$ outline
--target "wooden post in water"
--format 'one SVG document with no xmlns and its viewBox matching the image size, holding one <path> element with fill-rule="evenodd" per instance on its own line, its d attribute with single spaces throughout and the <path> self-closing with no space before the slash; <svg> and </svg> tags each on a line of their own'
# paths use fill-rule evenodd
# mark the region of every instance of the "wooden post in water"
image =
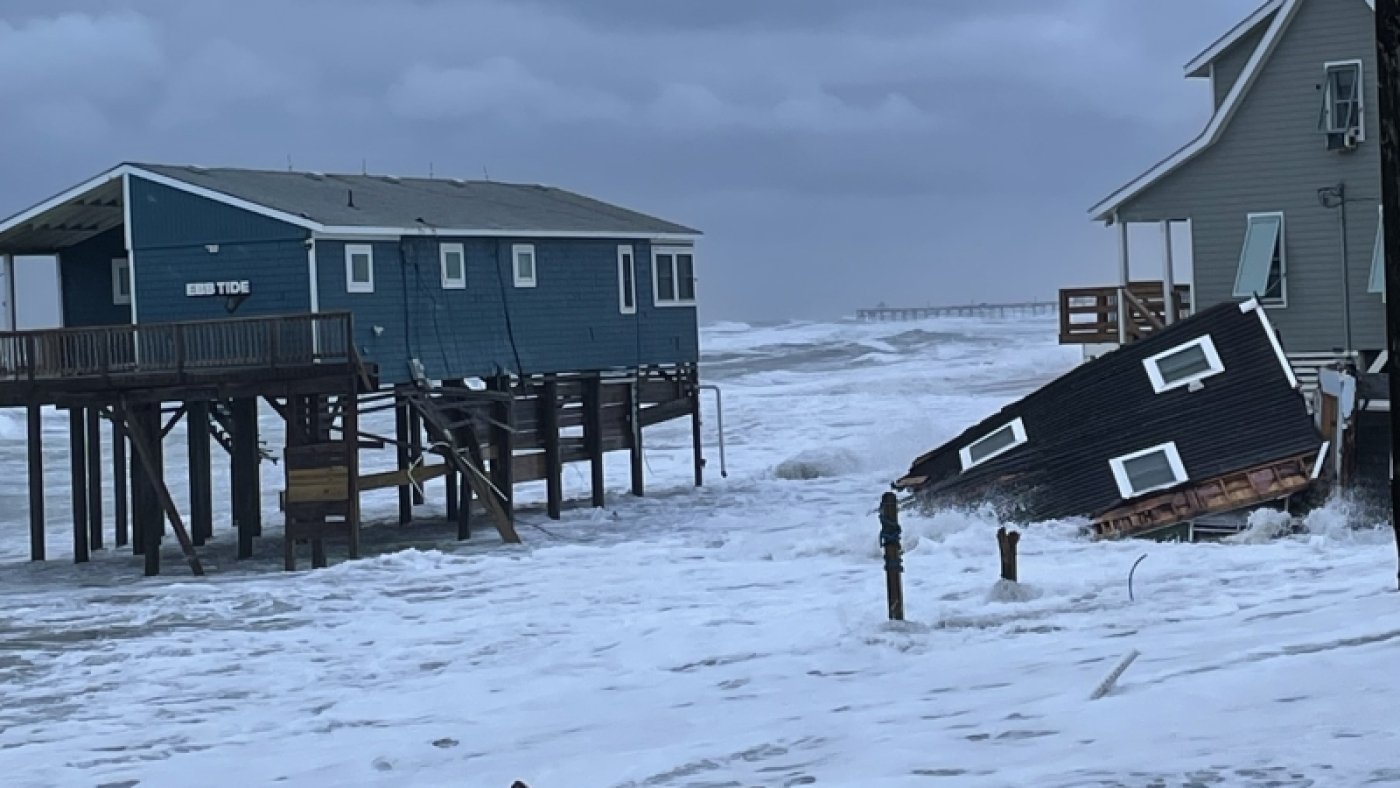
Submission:
<svg viewBox="0 0 1400 788">
<path fill-rule="evenodd" d="M 639 369 L 637 381 L 631 384 L 628 396 L 628 417 L 631 476 L 631 495 L 642 498 L 645 494 L 643 431 L 640 415 L 641 411 L 641 373 Z"/>
<path fill-rule="evenodd" d="M 888 616 L 890 620 L 904 621 L 904 604 L 902 584 L 902 533 L 898 518 L 898 500 L 895 493 L 887 492 L 882 497 L 880 508 L 880 545 L 884 552 L 887 587 L 887 600 Z"/>
<path fill-rule="evenodd" d="M 260 464 L 258 450 L 258 400 L 254 398 L 239 398 L 232 401 L 233 443 L 233 477 L 234 491 L 233 508 L 235 524 L 238 530 L 238 560 L 247 559 L 253 556 L 253 539 L 260 532 L 261 510 Z"/>
<path fill-rule="evenodd" d="M 688 374 L 689 397 L 691 409 L 692 444 L 694 472 L 694 483 L 696 487 L 703 487 L 705 462 L 703 451 L 701 398 L 700 393 L 698 368 L 692 368 Z"/>
<path fill-rule="evenodd" d="M 71 483 L 71 493 L 73 520 L 74 563 L 84 563 L 89 561 L 89 542 L 87 510 L 85 417 L 83 408 L 74 406 L 69 411 Z"/>
<path fill-rule="evenodd" d="M 129 514 L 128 494 L 129 484 L 127 454 L 127 441 L 115 414 L 111 420 L 111 431 L 115 541 L 117 547 L 127 546 L 129 540 L 128 534 Z"/>
<path fill-rule="evenodd" d="M 1002 579 L 1011 582 L 1018 582 L 1017 549 L 1020 538 L 1019 532 L 1013 531 L 1008 532 L 1005 527 L 1000 527 L 997 533 Z"/>
<path fill-rule="evenodd" d="M 551 377 L 543 383 L 539 390 L 538 402 L 541 437 L 544 445 L 545 474 L 547 490 L 547 514 L 551 519 L 560 520 L 562 515 L 562 470 L 560 436 L 558 382 Z"/>
<path fill-rule="evenodd" d="M 340 399 L 342 426 L 341 432 L 347 454 L 347 472 L 348 500 L 345 518 L 349 532 L 348 556 L 352 560 L 358 560 L 361 555 L 360 507 L 359 475 L 360 476 L 358 439 L 359 427 L 357 381 L 351 379 L 348 393 Z"/>
<path fill-rule="evenodd" d="M 165 516 L 169 518 L 170 523 L 193 574 L 201 577 L 204 572 L 184 524 L 163 477 L 163 459 L 160 417 L 160 408 L 158 404 L 150 409 L 149 417 L 128 421 L 128 427 L 136 460 L 143 466 L 150 483 L 152 497 L 155 501 L 154 513 L 160 518 L 154 520 L 163 532 Z M 159 546 L 148 543 L 146 555 L 148 575 L 159 573 Z M 153 565 L 156 571 L 149 572 Z"/>
<path fill-rule="evenodd" d="M 591 491 L 591 502 L 593 507 L 600 508 L 605 507 L 605 490 L 602 411 L 602 395 L 603 389 L 601 377 L 595 375 L 585 380 L 583 400 L 585 444 L 590 463 Z"/>
<path fill-rule="evenodd" d="M 1375 0 L 1375 14 L 1379 91 L 1379 108 L 1382 214 L 1384 242 L 1386 317 L 1389 366 L 1389 381 L 1392 403 L 1400 390 L 1400 0 Z M 1391 475 L 1392 525 L 1394 529 L 1398 563 L 1400 561 L 1400 476 Z M 1392 463 L 1400 454 L 1400 419 L 1392 406 L 1390 416 Z M 1400 567 L 1397 567 L 1397 582 L 1400 582 Z"/>
<path fill-rule="evenodd" d="M 202 400 L 194 400 L 186 403 L 185 419 L 187 432 L 191 535 L 194 545 L 201 546 L 212 536 L 213 523 L 212 476 L 212 462 L 209 429 L 209 402 Z"/>
<path fill-rule="evenodd" d="M 421 414 L 415 409 L 408 409 L 410 444 L 409 464 L 421 467 L 424 455 L 424 446 L 423 442 L 424 428 Z M 412 505 L 419 506 L 425 504 L 425 499 L 422 485 L 411 485 L 407 488 L 411 491 Z"/>
<path fill-rule="evenodd" d="M 40 404 L 30 404 L 27 409 L 28 447 L 28 472 L 31 561 L 44 561 L 46 557 L 45 532 L 45 499 L 44 470 L 42 444 L 42 410 Z"/>
<path fill-rule="evenodd" d="M 161 411 L 159 402 L 118 407 L 116 418 L 123 420 L 131 449 L 133 550 L 144 556 L 144 571 L 146 576 L 156 576 L 160 574 L 161 547 L 164 531 L 164 515 L 156 486 L 163 486 L 163 454 L 162 443 L 159 437 L 161 428 Z"/>
<path fill-rule="evenodd" d="M 104 550 L 101 430 L 101 411 L 97 406 L 86 408 L 86 451 L 87 467 L 86 471 L 89 544 L 91 550 Z"/>
<path fill-rule="evenodd" d="M 505 498 L 503 505 L 507 513 L 513 518 L 514 510 L 514 399 L 505 399 L 495 404 L 492 409 L 492 418 L 496 422 L 491 429 L 491 443 L 495 450 L 495 458 L 492 462 L 490 475 L 495 486 Z M 511 394 L 512 388 L 508 376 L 499 376 L 494 380 L 492 388 L 497 391 Z"/>
</svg>

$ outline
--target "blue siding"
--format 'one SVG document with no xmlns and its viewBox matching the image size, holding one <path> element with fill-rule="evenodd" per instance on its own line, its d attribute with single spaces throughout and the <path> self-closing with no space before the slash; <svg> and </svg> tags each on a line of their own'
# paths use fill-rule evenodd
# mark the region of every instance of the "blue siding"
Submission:
<svg viewBox="0 0 1400 788">
<path fill-rule="evenodd" d="M 131 214 L 136 286 L 136 312 L 140 323 L 310 312 L 310 281 L 305 229 L 138 178 L 131 178 Z M 252 294 L 230 314 L 230 299 L 215 297 L 190 298 L 184 293 L 187 282 L 249 280 Z M 217 252 L 210 252 L 210 244 L 217 244 Z"/>
<path fill-rule="evenodd" d="M 126 256 L 123 230 L 120 226 L 62 251 L 60 259 L 61 298 L 64 325 L 70 327 L 113 325 L 130 323 L 130 306 L 114 304 L 112 272 L 112 260 Z"/>
<path fill-rule="evenodd" d="M 347 293 L 344 241 L 317 241 L 320 308 L 324 311 L 348 309 L 355 313 L 357 343 L 367 359 L 377 362 L 386 384 L 409 380 L 409 359 L 418 358 L 430 378 L 475 377 L 522 369 L 526 374 L 623 368 L 646 364 L 693 362 L 698 359 L 698 332 L 694 307 L 658 309 L 652 305 L 650 249 L 646 243 L 633 241 L 448 238 L 405 238 L 400 241 L 373 243 L 375 293 Z M 619 310 L 617 247 L 629 243 L 636 255 L 638 313 L 626 315 Z M 466 290 L 444 290 L 441 285 L 438 243 L 463 243 L 466 255 Z M 537 288 L 515 288 L 510 250 L 515 243 L 533 243 L 536 252 Z"/>
</svg>

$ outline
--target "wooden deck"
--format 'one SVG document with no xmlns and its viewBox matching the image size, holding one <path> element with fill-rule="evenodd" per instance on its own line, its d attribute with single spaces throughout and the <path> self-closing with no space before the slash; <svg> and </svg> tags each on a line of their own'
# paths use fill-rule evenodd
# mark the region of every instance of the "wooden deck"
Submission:
<svg viewBox="0 0 1400 788">
<path fill-rule="evenodd" d="M 1131 283 L 1126 289 L 1116 285 L 1112 286 L 1063 289 L 1060 293 L 1060 344 L 1115 344 L 1120 342 L 1119 319 L 1119 295 L 1126 300 L 1128 322 L 1126 328 L 1127 341 L 1132 342 L 1162 328 L 1166 322 L 1165 284 L 1160 281 L 1140 281 Z M 1191 314 L 1191 291 L 1189 285 L 1177 285 L 1174 289 L 1175 315 L 1179 318 Z"/>
<path fill-rule="evenodd" d="M 109 400 L 121 393 L 209 385 L 226 389 L 243 385 L 255 387 L 273 381 L 293 381 L 360 376 L 369 382 L 354 350 L 351 314 L 343 312 L 59 329 L 0 333 L 0 406 L 57 403 L 97 395 Z"/>
</svg>

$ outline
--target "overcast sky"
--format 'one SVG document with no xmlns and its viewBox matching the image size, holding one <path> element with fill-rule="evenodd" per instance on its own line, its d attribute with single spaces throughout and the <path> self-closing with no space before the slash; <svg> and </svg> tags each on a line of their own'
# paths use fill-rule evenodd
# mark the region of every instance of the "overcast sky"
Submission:
<svg viewBox="0 0 1400 788">
<path fill-rule="evenodd" d="M 0 16 L 0 144 L 0 214 L 9 215 L 124 160 L 310 170 L 420 174 L 550 183 L 703 229 L 700 276 L 703 320 L 835 317 L 876 302 L 935 303 L 1050 298 L 1061 285 L 1110 283 L 1115 275 L 1114 235 L 1087 219 L 1087 207 L 1196 134 L 1209 115 L 1208 82 L 1183 79 L 1181 65 L 1250 11 L 1257 0 L 456 0 L 447 3 L 399 0 L 4 0 Z"/>
</svg>

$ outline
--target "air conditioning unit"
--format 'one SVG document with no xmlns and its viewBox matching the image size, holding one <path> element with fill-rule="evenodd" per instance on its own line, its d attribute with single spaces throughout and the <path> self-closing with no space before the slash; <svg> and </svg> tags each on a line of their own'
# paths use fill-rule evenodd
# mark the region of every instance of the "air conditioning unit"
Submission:
<svg viewBox="0 0 1400 788">
<path fill-rule="evenodd" d="M 1358 127 L 1342 132 L 1329 132 L 1327 136 L 1327 149 L 1340 152 L 1351 152 L 1357 150 L 1363 138 L 1363 131 Z"/>
</svg>

